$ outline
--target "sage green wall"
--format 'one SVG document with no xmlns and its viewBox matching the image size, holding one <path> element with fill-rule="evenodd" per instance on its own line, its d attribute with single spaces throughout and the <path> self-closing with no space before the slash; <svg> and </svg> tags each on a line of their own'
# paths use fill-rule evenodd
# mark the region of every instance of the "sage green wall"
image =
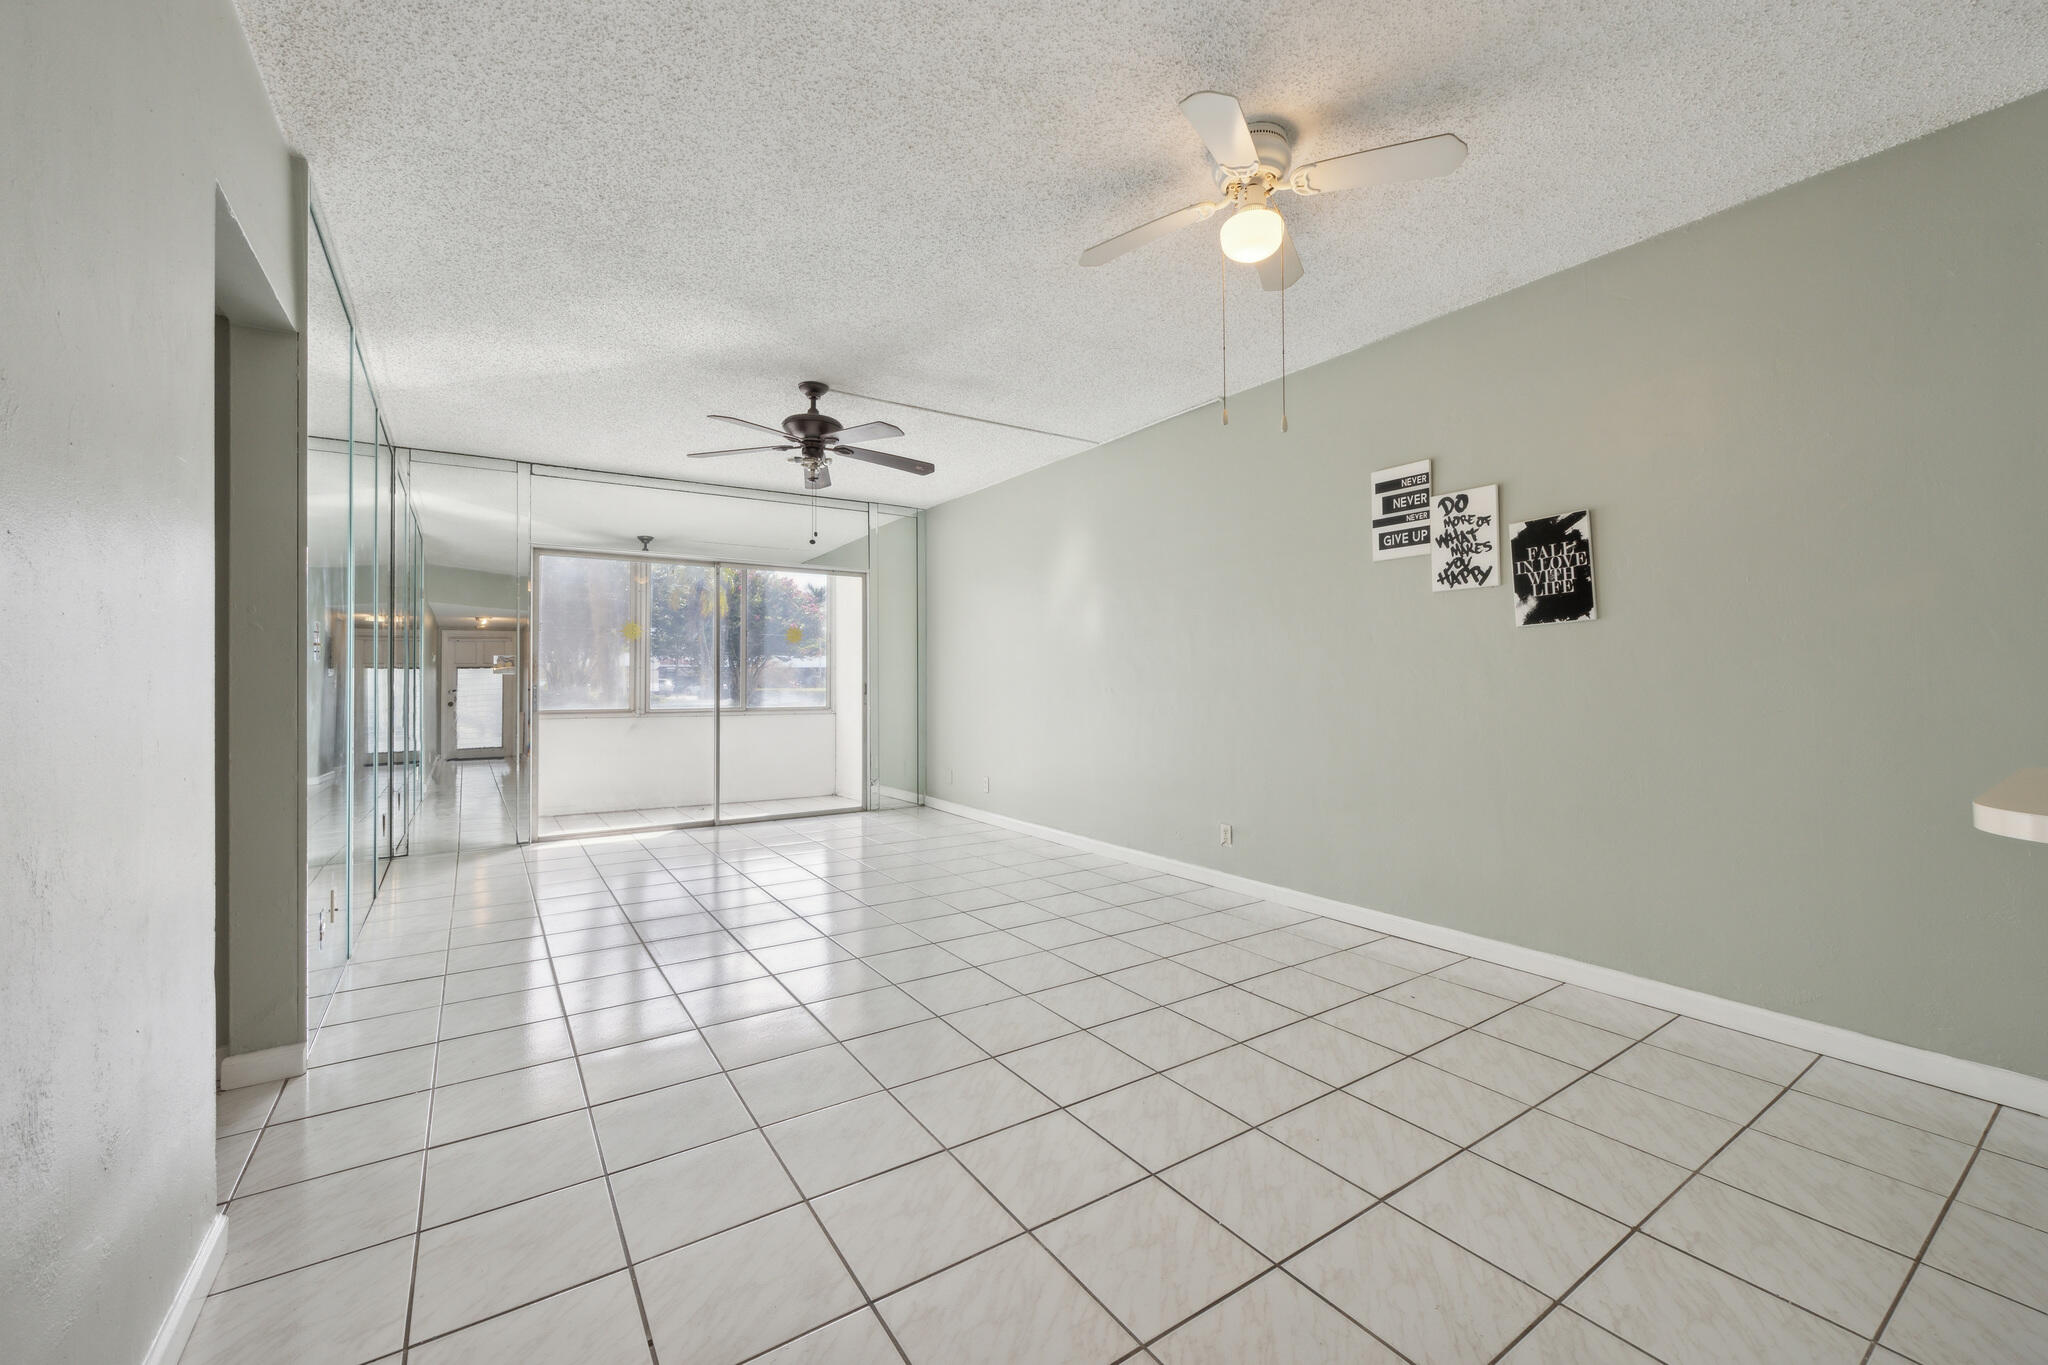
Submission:
<svg viewBox="0 0 2048 1365">
<path fill-rule="evenodd" d="M 216 572 L 225 602 L 217 625 L 219 664 L 217 893 L 226 908 L 217 954 L 223 995 L 220 1045 L 231 1058 L 306 1041 L 304 771 L 303 588 L 302 511 L 305 496 L 300 455 L 299 335 L 228 325 L 224 359 L 225 439 L 215 471 L 222 491 L 215 518 Z"/>
<path fill-rule="evenodd" d="M 1289 380 L 1292 434 L 1282 436 L 1272 388 L 1233 397 L 1231 426 L 1199 410 L 928 513 L 928 777 L 935 796 L 2036 1075 L 2047 1075 L 2048 848 L 1973 832 L 1969 800 L 2018 767 L 2048 763 L 2043 513 L 2048 513 L 2048 96 L 2037 96 L 1343 356 Z M 1517 630 L 1507 588 L 1432 594 L 1425 559 L 1369 563 L 1369 470 L 1430 456 L 1442 490 L 1499 482 L 1503 520 L 1592 508 L 1600 621 Z"/>
</svg>

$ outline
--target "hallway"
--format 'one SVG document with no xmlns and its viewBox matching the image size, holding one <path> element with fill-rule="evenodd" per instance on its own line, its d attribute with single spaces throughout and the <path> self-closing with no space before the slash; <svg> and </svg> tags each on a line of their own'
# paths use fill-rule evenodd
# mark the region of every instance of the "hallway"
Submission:
<svg viewBox="0 0 2048 1365">
<path fill-rule="evenodd" d="M 1715 1026 L 926 808 L 511 847 L 497 764 L 471 763 L 433 790 L 314 1038 L 306 1076 L 219 1096 L 219 1195 L 230 1218 L 227 1258 L 183 1360 L 213 1362 L 816 1362 L 1123 1361 L 1700 1362 L 2024 1359 L 2048 1334 L 2048 1121 Z"/>
</svg>

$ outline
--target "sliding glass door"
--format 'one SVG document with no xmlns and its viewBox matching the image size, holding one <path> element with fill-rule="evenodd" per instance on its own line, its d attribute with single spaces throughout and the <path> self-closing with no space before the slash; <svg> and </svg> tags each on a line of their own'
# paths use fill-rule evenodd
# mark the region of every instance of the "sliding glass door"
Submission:
<svg viewBox="0 0 2048 1365">
<path fill-rule="evenodd" d="M 721 652 L 726 680 L 719 732 L 719 813 L 722 819 L 772 818 L 860 809 L 865 801 L 865 721 L 861 605 L 864 598 L 862 574 L 756 566 L 722 567 Z"/>
<path fill-rule="evenodd" d="M 536 771 L 541 836 L 694 825 L 859 809 L 865 804 L 864 585 L 861 573 L 626 554 L 544 549 L 534 555 Z"/>
</svg>

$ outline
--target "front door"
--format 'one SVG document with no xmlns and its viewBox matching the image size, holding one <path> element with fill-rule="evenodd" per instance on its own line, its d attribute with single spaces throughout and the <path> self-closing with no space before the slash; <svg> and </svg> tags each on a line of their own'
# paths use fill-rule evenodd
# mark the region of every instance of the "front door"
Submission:
<svg viewBox="0 0 2048 1365">
<path fill-rule="evenodd" d="M 516 670 L 499 668 L 515 658 L 516 637 L 509 633 L 448 631 L 443 638 L 442 696 L 443 752 L 450 759 L 504 758 L 507 740 L 514 727 L 513 718 L 517 695 Z"/>
</svg>

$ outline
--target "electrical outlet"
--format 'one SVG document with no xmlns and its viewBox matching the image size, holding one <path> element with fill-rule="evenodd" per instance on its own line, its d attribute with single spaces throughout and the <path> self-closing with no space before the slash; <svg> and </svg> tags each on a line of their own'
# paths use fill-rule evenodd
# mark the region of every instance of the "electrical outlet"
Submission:
<svg viewBox="0 0 2048 1365">
<path fill-rule="evenodd" d="M 990 778 L 984 775 L 982 782 L 982 792 L 987 794 L 990 790 Z"/>
<path fill-rule="evenodd" d="M 945 782 L 949 788 L 955 784 L 955 780 L 954 769 L 949 767 L 946 771 Z"/>
<path fill-rule="evenodd" d="M 1232 827 L 1228 822 L 1220 825 L 1220 844 L 1224 846 L 1231 846 L 1233 841 L 1233 834 Z"/>
</svg>

